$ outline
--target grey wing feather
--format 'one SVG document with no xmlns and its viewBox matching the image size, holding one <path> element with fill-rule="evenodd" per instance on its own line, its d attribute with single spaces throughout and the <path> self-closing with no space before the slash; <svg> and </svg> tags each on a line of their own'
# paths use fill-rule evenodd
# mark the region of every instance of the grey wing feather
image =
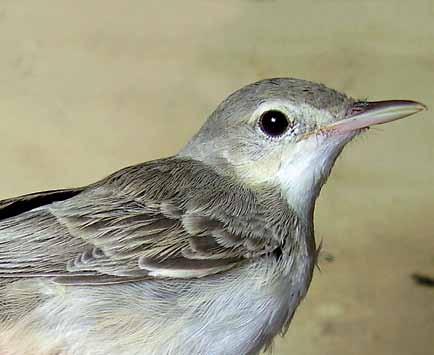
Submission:
<svg viewBox="0 0 434 355">
<path fill-rule="evenodd" d="M 273 232 L 264 221 L 252 194 L 236 185 L 223 186 L 229 182 L 198 162 L 170 158 L 120 170 L 108 178 L 73 196 L 0 220 L 0 277 L 22 277 L 43 276 L 56 277 L 57 282 L 95 284 L 131 281 L 151 277 L 201 277 L 227 270 L 247 259 L 269 253 L 279 247 L 279 240 L 263 236 Z M 244 198 L 244 204 L 250 205 L 249 209 L 241 209 L 232 203 L 234 198 Z M 220 194 L 217 199 L 211 185 L 221 187 L 216 191 Z"/>
</svg>

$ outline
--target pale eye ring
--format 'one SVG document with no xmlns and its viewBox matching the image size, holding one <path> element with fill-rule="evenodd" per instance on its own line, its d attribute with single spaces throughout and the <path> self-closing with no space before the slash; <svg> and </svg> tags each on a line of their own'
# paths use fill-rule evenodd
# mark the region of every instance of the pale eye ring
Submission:
<svg viewBox="0 0 434 355">
<path fill-rule="evenodd" d="M 259 123 L 259 127 L 263 133 L 270 137 L 278 137 L 284 134 L 290 127 L 291 123 L 287 116 L 283 112 L 276 110 L 268 110 L 263 112 L 260 117 L 258 123 Z"/>
</svg>

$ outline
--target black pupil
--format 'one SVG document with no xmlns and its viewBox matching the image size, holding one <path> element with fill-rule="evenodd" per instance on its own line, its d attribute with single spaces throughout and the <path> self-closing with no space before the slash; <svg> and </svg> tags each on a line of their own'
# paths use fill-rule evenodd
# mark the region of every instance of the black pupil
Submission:
<svg viewBox="0 0 434 355">
<path fill-rule="evenodd" d="M 260 119 L 260 126 L 262 131 L 266 134 L 273 137 L 279 136 L 283 134 L 287 129 L 289 125 L 288 119 L 282 112 L 274 110 L 270 110 L 263 113 Z"/>
</svg>

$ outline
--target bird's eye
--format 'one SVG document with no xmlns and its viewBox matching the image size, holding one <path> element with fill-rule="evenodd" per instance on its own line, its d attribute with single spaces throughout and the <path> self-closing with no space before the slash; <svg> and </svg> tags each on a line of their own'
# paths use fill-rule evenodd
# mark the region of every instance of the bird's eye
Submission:
<svg viewBox="0 0 434 355">
<path fill-rule="evenodd" d="M 262 131 L 267 135 L 271 137 L 277 137 L 285 133 L 289 127 L 290 123 L 286 115 L 280 111 L 274 110 L 265 111 L 261 116 L 259 120 L 259 126 Z"/>
</svg>

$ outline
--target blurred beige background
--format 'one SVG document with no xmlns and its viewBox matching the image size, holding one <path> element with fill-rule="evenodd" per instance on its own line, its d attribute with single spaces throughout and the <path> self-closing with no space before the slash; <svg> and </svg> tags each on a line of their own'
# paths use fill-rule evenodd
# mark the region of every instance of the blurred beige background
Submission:
<svg viewBox="0 0 434 355">
<path fill-rule="evenodd" d="M 276 343 L 275 354 L 321 355 L 404 354 L 426 355 L 434 353 L 434 289 L 415 284 L 410 276 L 414 271 L 434 276 L 434 4 L 430 1 L 287 1 L 132 1 L 14 1 L 0 0 L 0 101 L 1 161 L 0 194 L 2 198 L 38 190 L 87 184 L 123 166 L 175 153 L 199 127 L 210 112 L 226 95 L 243 85 L 264 77 L 293 76 L 321 82 L 354 96 L 375 99 L 404 98 L 420 100 L 431 107 L 431 111 L 371 131 L 348 148 L 338 163 L 318 203 L 316 217 L 317 240 L 324 239 L 324 248 L 335 259 L 322 262 L 321 272 L 317 272 L 307 299 L 299 309 L 286 337 Z"/>
</svg>

